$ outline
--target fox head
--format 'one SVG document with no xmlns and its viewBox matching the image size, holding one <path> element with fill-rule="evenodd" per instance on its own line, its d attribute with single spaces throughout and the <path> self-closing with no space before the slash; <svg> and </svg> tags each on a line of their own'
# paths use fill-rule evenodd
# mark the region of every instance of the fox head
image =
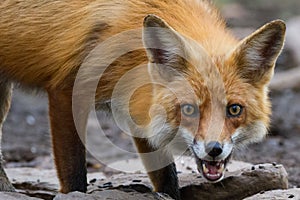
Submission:
<svg viewBox="0 0 300 200">
<path fill-rule="evenodd" d="M 158 148 L 162 147 L 181 148 L 190 152 L 195 156 L 198 169 L 208 180 L 216 182 L 223 178 L 226 165 L 234 149 L 242 147 L 250 143 L 262 140 L 267 133 L 271 111 L 268 96 L 268 85 L 273 75 L 275 63 L 283 47 L 285 34 L 285 23 L 279 20 L 273 21 L 265 25 L 249 36 L 232 46 L 230 51 L 216 55 L 212 52 L 207 51 L 203 46 L 192 39 L 182 35 L 172 28 L 162 19 L 154 15 L 149 15 L 144 19 L 143 40 L 149 61 L 148 68 L 153 86 L 153 105 L 158 105 L 151 109 L 151 136 L 149 140 L 152 145 Z"/>
</svg>

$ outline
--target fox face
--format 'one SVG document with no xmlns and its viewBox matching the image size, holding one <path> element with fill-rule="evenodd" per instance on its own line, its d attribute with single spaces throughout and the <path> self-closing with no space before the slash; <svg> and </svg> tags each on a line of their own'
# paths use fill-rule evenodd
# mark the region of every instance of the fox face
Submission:
<svg viewBox="0 0 300 200">
<path fill-rule="evenodd" d="M 282 21 L 277 20 L 265 25 L 243 40 L 230 47 L 230 51 L 214 54 L 192 38 L 181 35 L 163 20 L 156 16 L 150 15 L 144 20 L 143 40 L 149 61 L 148 69 L 153 85 L 153 108 L 150 113 L 151 119 L 148 136 L 150 144 L 158 148 L 179 149 L 183 152 L 187 151 L 194 155 L 198 169 L 206 179 L 215 182 L 219 181 L 223 178 L 226 165 L 233 151 L 253 142 L 257 142 L 263 139 L 267 133 L 271 111 L 268 96 L 268 84 L 273 75 L 275 62 L 280 53 L 284 43 L 285 25 Z"/>
</svg>

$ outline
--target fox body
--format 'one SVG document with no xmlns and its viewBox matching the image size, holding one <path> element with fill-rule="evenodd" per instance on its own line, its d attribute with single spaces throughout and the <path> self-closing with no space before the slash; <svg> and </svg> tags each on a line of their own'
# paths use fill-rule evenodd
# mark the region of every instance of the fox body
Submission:
<svg viewBox="0 0 300 200">
<path fill-rule="evenodd" d="M 45 90 L 49 97 L 49 110 L 54 156 L 62 192 L 85 191 L 87 186 L 86 175 L 84 138 L 87 117 L 91 108 L 90 99 L 94 99 L 99 110 L 109 104 L 110 109 L 132 134 L 136 145 L 156 191 L 167 193 L 175 199 L 180 199 L 177 177 L 171 149 L 178 147 L 194 155 L 199 171 L 208 179 L 215 182 L 222 179 L 227 162 L 233 150 L 249 143 L 259 141 L 265 136 L 269 124 L 270 108 L 268 97 L 268 84 L 273 74 L 275 63 L 284 43 L 285 25 L 281 20 L 272 21 L 241 41 L 237 40 L 226 27 L 225 23 L 210 3 L 202 0 L 155 0 L 151 1 L 129 0 L 124 1 L 116 0 L 80 0 L 75 2 L 65 1 L 37 1 L 33 0 L 21 1 L 11 0 L 0 2 L 0 121 L 2 125 L 10 105 L 12 83 L 16 82 L 26 88 L 36 88 Z M 13 190 L 1 166 L 1 175 L 5 181 L 0 184 L 0 190 Z M 94 91 L 87 85 L 96 82 L 96 86 L 92 98 L 84 98 L 88 92 Z M 115 58 L 119 50 L 125 51 Z M 133 48 L 135 41 L 140 44 Z M 130 33 L 136 29 L 138 34 Z M 81 113 L 74 116 L 74 111 Z"/>
</svg>

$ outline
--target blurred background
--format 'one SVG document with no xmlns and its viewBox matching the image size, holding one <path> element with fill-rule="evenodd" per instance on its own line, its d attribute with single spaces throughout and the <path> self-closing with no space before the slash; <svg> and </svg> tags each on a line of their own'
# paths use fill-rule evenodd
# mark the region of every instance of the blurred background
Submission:
<svg viewBox="0 0 300 200">
<path fill-rule="evenodd" d="M 286 168 L 289 174 L 290 187 L 300 187 L 300 76 L 300 0 L 254 0 L 250 1 L 236 0 L 218 0 L 214 2 L 220 8 L 222 15 L 226 18 L 228 25 L 238 38 L 242 38 L 267 22 L 276 19 L 281 19 L 287 22 L 287 35 L 285 48 L 277 63 L 276 74 L 271 84 L 271 91 L 270 93 L 273 105 L 272 125 L 268 137 L 261 144 L 255 144 L 250 146 L 242 152 L 235 153 L 235 159 L 250 162 L 254 164 L 269 162 L 274 162 L 283 164 Z M 4 123 L 2 149 L 6 163 L 6 167 L 33 167 L 50 169 L 54 167 L 51 154 L 51 138 L 49 133 L 47 103 L 47 97 L 42 94 L 35 96 L 22 92 L 19 88 L 15 88 L 11 109 L 5 124 Z M 129 137 L 116 127 L 113 122 L 102 113 L 98 113 L 98 121 L 95 117 L 89 121 L 88 133 L 93 142 L 92 146 L 97 148 L 106 159 L 113 158 L 116 160 L 122 160 L 137 156 L 134 154 L 130 154 L 112 149 L 108 149 L 111 143 L 127 151 L 134 152 L 134 148 Z M 92 155 L 88 155 L 88 165 L 90 171 L 102 171 L 108 174 L 114 172 L 99 163 Z M 97 131 L 97 125 L 99 120 L 108 140 L 100 140 Z"/>
</svg>

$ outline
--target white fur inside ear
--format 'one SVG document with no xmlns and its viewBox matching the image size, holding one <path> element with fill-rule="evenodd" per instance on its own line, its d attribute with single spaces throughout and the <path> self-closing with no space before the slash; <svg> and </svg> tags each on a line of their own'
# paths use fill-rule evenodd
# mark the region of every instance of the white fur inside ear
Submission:
<svg viewBox="0 0 300 200">
<path fill-rule="evenodd" d="M 246 42 L 245 49 L 245 60 L 249 63 L 249 67 L 251 67 L 257 70 L 257 68 L 261 67 L 262 64 L 272 66 L 275 62 L 281 51 L 283 43 L 280 41 L 273 41 L 274 35 L 279 33 L 275 30 L 272 29 L 265 31 L 262 33 L 254 36 L 250 41 Z M 267 51 L 270 52 L 269 55 L 266 53 Z"/>
<path fill-rule="evenodd" d="M 143 43 L 147 53 L 150 62 L 153 62 L 163 64 L 172 62 L 176 62 L 176 58 L 180 56 L 183 57 L 183 47 L 182 49 L 183 44 L 181 36 L 171 27 L 162 19 L 154 15 L 149 15 L 144 19 L 143 38 Z"/>
<path fill-rule="evenodd" d="M 285 23 L 279 20 L 277 20 L 267 24 L 259 29 L 248 37 L 243 40 L 232 53 L 228 54 L 228 58 L 234 58 L 238 72 L 240 76 L 252 84 L 258 84 L 263 85 L 268 84 L 272 77 L 273 73 L 274 66 L 278 57 L 280 54 L 284 44 L 285 32 Z"/>
<path fill-rule="evenodd" d="M 263 58 L 261 57 L 259 52 L 259 48 L 248 48 L 245 52 L 245 59 L 249 67 L 248 69 L 256 70 L 256 69 L 260 67 L 262 62 L 263 62 Z M 260 45 L 257 41 L 257 45 L 259 46 Z"/>
<path fill-rule="evenodd" d="M 159 27 L 146 27 L 145 29 L 144 27 L 143 42 L 150 62 L 159 63 L 163 64 L 168 63 L 176 62 L 177 58 L 182 56 L 183 55 L 182 44 L 179 37 L 173 30 L 165 28 Z"/>
</svg>

